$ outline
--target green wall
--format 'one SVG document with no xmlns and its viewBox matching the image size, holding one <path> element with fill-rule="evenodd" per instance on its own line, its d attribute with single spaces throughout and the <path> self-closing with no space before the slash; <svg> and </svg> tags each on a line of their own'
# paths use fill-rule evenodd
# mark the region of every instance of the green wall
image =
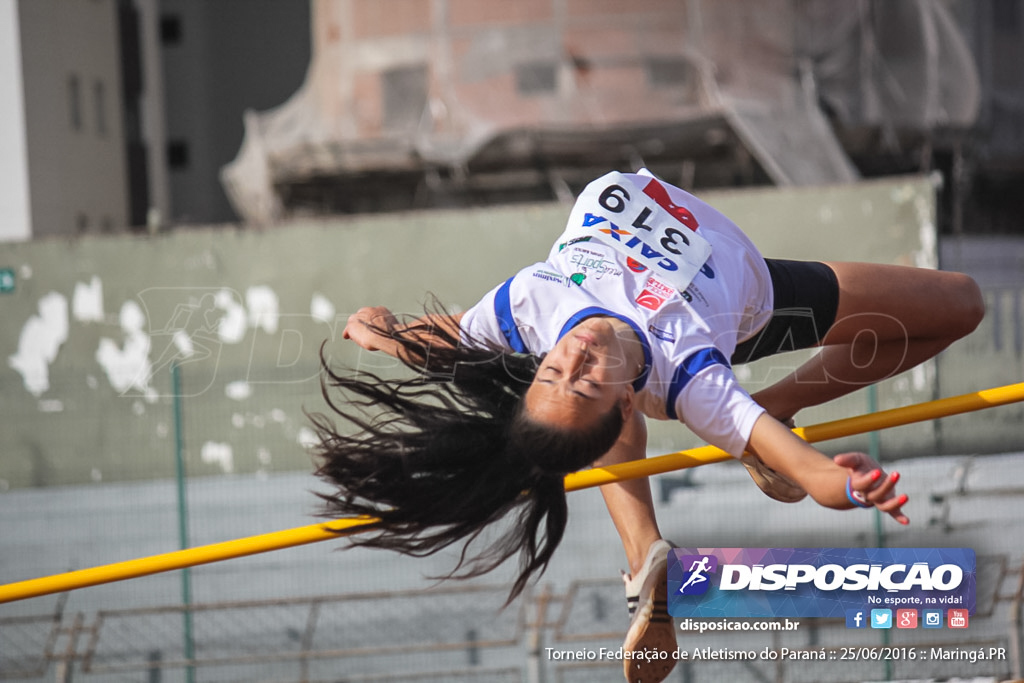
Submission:
<svg viewBox="0 0 1024 683">
<path fill-rule="evenodd" d="M 337 339 L 348 315 L 362 305 L 385 305 L 399 312 L 417 312 L 430 290 L 452 309 L 463 309 L 518 268 L 543 257 L 562 228 L 570 206 L 553 204 L 348 218 L 296 220 L 262 231 L 232 229 L 179 230 L 153 237 L 97 237 L 0 245 L 0 269 L 13 276 L 13 291 L 0 294 L 0 350 L 8 361 L 0 366 L 0 487 L 39 486 L 173 476 L 175 425 L 169 366 L 180 364 L 186 457 L 190 474 L 251 473 L 310 468 L 302 443 L 310 437 L 304 409 L 321 410 L 316 364 L 320 345 L 338 362 L 379 366 L 388 362 Z M 934 191 L 927 177 L 835 187 L 705 193 L 704 197 L 741 225 L 768 256 L 934 265 L 935 261 Z M 929 399 L 935 389 L 934 371 L 883 393 L 883 406 Z M 655 425 L 651 439 L 652 451 L 675 450 L 696 442 L 680 425 Z M 742 371 L 751 389 L 776 378 L 797 361 L 774 361 Z M 922 427 L 892 442 L 898 449 L 935 447 L 931 428 Z M 864 397 L 853 397 L 820 413 L 838 416 L 864 411 Z"/>
</svg>

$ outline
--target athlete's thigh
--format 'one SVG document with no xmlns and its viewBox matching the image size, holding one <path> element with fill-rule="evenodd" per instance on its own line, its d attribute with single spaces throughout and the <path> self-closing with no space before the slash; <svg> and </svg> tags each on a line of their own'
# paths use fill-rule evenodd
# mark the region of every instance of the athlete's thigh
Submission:
<svg viewBox="0 0 1024 683">
<path fill-rule="evenodd" d="M 981 299 L 977 286 L 971 278 L 960 273 L 902 266 L 862 263 L 829 262 L 828 266 L 836 273 L 839 287 L 839 296 L 836 321 L 826 337 L 825 344 L 848 343 L 867 331 L 879 339 L 957 337 L 973 329 Z"/>
</svg>

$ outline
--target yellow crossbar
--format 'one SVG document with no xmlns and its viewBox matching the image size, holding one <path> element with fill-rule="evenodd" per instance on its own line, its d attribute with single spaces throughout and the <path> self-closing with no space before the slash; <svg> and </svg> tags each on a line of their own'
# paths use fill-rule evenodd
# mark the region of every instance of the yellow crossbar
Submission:
<svg viewBox="0 0 1024 683">
<path fill-rule="evenodd" d="M 7 584 L 0 586 L 0 603 L 4 603 L 133 578 L 323 541 L 369 530 L 377 520 L 370 517 L 342 519 L 147 557 Z M 797 435 L 811 443 L 848 436 L 1024 401 L 1024 382 L 796 429 Z M 567 475 L 565 482 L 566 491 L 572 491 L 731 459 L 727 453 L 711 445 L 689 450 L 602 468 L 595 468 Z"/>
</svg>

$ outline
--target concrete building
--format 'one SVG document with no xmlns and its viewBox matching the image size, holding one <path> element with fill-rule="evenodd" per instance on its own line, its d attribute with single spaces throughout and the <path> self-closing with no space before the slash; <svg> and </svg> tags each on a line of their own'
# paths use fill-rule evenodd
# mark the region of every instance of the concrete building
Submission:
<svg viewBox="0 0 1024 683">
<path fill-rule="evenodd" d="M 645 165 L 684 188 L 752 184 L 802 185 L 852 181 L 861 175 L 853 156 L 920 159 L 919 149 L 934 142 L 939 129 L 955 140 L 976 124 L 981 89 L 973 58 L 949 3 L 818 0 L 772 0 L 755 4 L 738 0 L 645 0 L 626 4 L 593 0 L 534 0 L 512 3 L 465 0 L 312 0 L 314 57 L 305 84 L 284 106 L 246 118 L 246 142 L 222 176 L 235 207 L 249 222 L 267 224 L 288 213 L 373 211 L 568 198 L 588 179 L 606 168 Z"/>
<path fill-rule="evenodd" d="M 0 161 L 4 181 L 0 202 L 5 211 L 0 227 L 0 240 L 22 240 L 34 236 L 120 230 L 128 223 L 129 201 L 122 90 L 121 57 L 117 0 L 74 2 L 63 0 L 1 1 L 0 6 L 0 39 L 3 75 L 0 79 L 0 135 L 5 153 Z"/>
<path fill-rule="evenodd" d="M 298 0 L 147 0 L 158 7 L 159 13 L 152 25 L 158 34 L 158 49 L 164 98 L 163 112 L 166 140 L 164 160 L 171 206 L 162 211 L 163 219 L 171 224 L 224 223 L 238 220 L 219 181 L 219 169 L 233 158 L 242 142 L 246 110 L 264 110 L 281 104 L 299 87 L 310 63 L 310 3 Z"/>
<path fill-rule="evenodd" d="M 119 232 L 176 223 L 216 223 L 236 220 L 216 177 L 220 167 L 232 158 L 241 143 L 243 112 L 248 108 L 268 108 L 292 94 L 309 64 L 309 5 L 291 0 L 63 0 L 0 0 L 0 174 L 5 179 L 0 188 L 0 240 L 16 241 L 45 236 Z"/>
<path fill-rule="evenodd" d="M 601 169 L 646 164 L 675 183 L 698 188 L 771 183 L 782 185 L 849 181 L 859 176 L 940 170 L 946 178 L 940 215 L 943 232 L 1013 232 L 1024 209 L 1014 188 L 1024 171 L 1024 83 L 1016 66 L 1024 46 L 1020 0 L 889 2 L 878 0 L 774 0 L 753 4 L 736 0 L 645 0 L 627 4 L 592 0 L 530 0 L 517 3 L 453 0 L 0 0 L 0 169 L 2 173 L 0 239 L 124 230 L 131 226 L 235 222 L 270 223 L 286 215 L 463 206 L 568 197 Z"/>
</svg>

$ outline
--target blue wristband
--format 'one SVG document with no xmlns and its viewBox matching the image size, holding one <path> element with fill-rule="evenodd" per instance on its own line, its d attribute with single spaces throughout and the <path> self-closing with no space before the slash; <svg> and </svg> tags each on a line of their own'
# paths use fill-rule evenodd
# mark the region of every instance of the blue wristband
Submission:
<svg viewBox="0 0 1024 683">
<path fill-rule="evenodd" d="M 865 498 L 863 493 L 852 489 L 852 479 L 848 477 L 845 487 L 846 496 L 853 505 L 860 508 L 869 508 L 874 507 Z"/>
</svg>

